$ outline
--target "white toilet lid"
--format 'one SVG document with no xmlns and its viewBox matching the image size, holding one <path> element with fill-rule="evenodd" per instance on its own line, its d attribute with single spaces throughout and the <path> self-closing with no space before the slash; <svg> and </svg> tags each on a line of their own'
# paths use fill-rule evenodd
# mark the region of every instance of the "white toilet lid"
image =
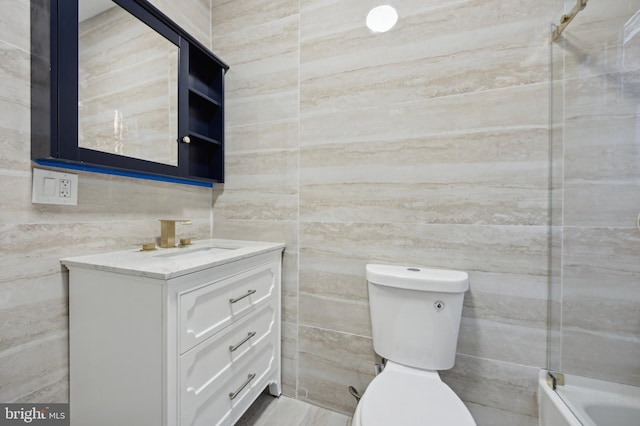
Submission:
<svg viewBox="0 0 640 426">
<path fill-rule="evenodd" d="M 468 410 L 459 398 L 439 377 L 436 372 L 423 373 L 418 371 L 414 373 L 399 371 L 389 371 L 385 370 L 372 381 L 362 397 L 361 426 L 388 426 L 392 425 L 415 426 L 475 426 L 476 424 Z"/>
</svg>

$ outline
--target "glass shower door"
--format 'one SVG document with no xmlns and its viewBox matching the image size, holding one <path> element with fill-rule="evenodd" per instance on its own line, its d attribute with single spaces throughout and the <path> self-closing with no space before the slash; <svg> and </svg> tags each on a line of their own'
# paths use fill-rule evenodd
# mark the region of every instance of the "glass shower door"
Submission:
<svg viewBox="0 0 640 426">
<path fill-rule="evenodd" d="M 551 46 L 551 220 L 549 369 L 570 375 L 637 387 L 640 383 L 640 232 L 637 222 L 640 211 L 640 0 L 591 1 Z"/>
</svg>

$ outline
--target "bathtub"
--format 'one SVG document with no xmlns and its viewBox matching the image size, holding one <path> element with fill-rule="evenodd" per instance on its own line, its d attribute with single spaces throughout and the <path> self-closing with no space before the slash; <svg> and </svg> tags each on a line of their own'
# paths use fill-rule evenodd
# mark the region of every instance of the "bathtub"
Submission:
<svg viewBox="0 0 640 426">
<path fill-rule="evenodd" d="M 546 382 L 547 370 L 541 370 L 539 374 L 538 387 L 539 419 L 539 426 L 640 426 L 640 388 L 570 375 L 565 375 L 565 386 L 557 386 L 557 392 L 552 391 Z"/>
</svg>

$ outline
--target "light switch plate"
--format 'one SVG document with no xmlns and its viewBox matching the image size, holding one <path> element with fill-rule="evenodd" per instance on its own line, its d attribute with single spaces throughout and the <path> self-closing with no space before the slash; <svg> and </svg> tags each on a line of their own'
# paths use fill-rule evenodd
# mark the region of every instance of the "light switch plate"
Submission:
<svg viewBox="0 0 640 426">
<path fill-rule="evenodd" d="M 78 175 L 34 168 L 33 173 L 32 198 L 32 203 L 64 205 L 77 205 L 78 199 L 77 195 L 78 191 Z"/>
</svg>

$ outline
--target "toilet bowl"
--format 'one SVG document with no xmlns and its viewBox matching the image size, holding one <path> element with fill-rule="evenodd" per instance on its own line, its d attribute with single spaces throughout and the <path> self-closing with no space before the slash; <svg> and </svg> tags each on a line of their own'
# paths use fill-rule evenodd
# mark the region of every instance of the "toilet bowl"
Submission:
<svg viewBox="0 0 640 426">
<path fill-rule="evenodd" d="M 475 421 L 461 399 L 441 380 L 437 370 L 449 369 L 454 365 L 464 294 L 468 288 L 468 274 L 464 272 L 405 266 L 370 264 L 365 268 L 368 284 L 374 351 L 387 360 L 384 370 L 374 378 L 367 388 L 357 406 L 352 422 L 352 426 L 476 426 Z"/>
<path fill-rule="evenodd" d="M 467 408 L 456 394 L 442 381 L 436 371 L 424 371 L 404 366 L 388 361 L 384 370 L 369 385 L 356 408 L 351 426 L 476 426 L 475 422 Z"/>
</svg>

